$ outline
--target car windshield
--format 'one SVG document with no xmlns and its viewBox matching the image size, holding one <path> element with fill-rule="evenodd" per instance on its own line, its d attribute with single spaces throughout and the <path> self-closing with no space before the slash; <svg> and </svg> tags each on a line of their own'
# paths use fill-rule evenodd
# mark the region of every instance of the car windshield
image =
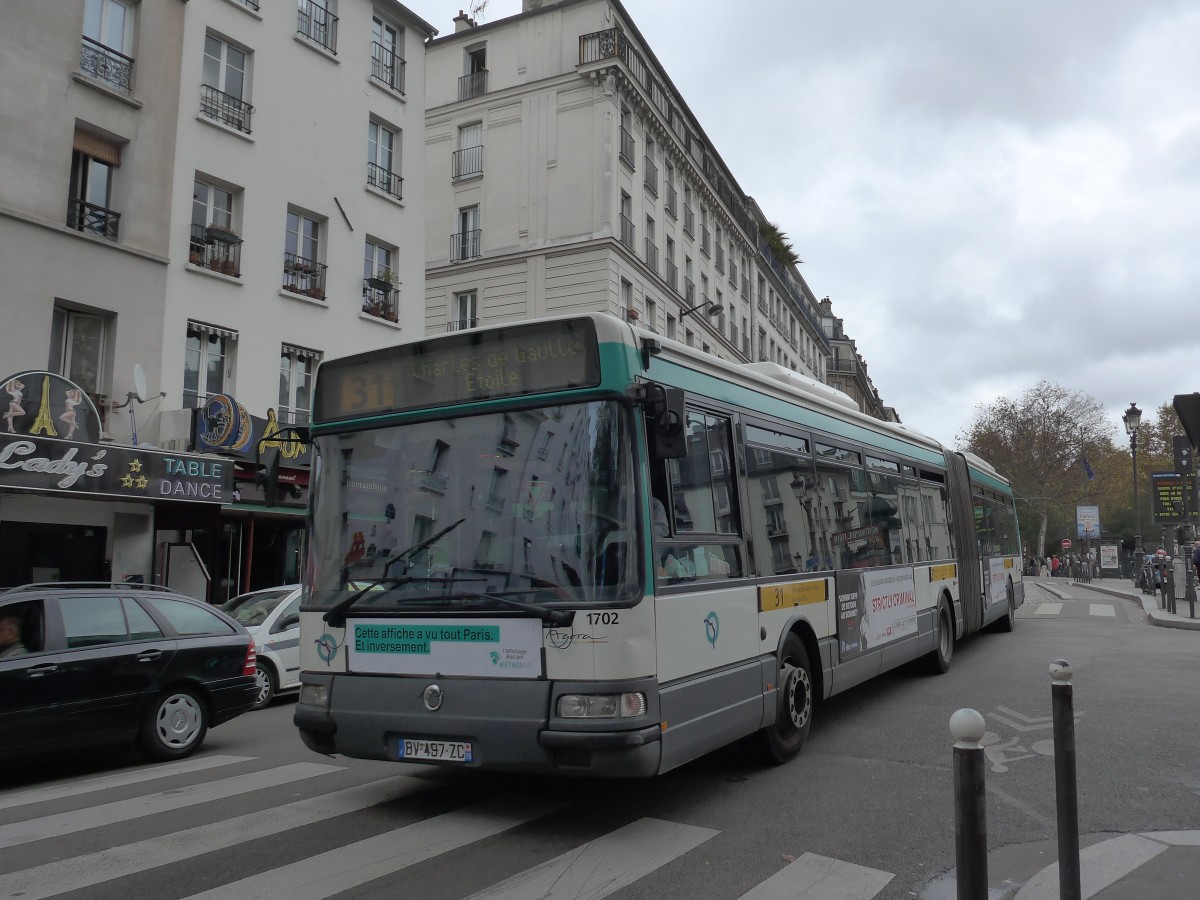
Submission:
<svg viewBox="0 0 1200 900">
<path fill-rule="evenodd" d="M 639 533 L 629 411 L 616 401 L 598 401 L 557 407 L 500 412 L 318 437 L 313 496 L 310 561 L 313 590 L 305 606 L 329 609 L 362 591 L 352 605 L 357 613 L 375 609 L 516 608 L 497 597 L 527 603 L 571 606 L 630 599 L 639 588 Z"/>
<path fill-rule="evenodd" d="M 279 603 L 291 594 L 294 588 L 287 588 L 274 591 L 257 592 L 233 598 L 225 603 L 220 608 L 244 626 L 250 627 L 262 624 Z"/>
</svg>

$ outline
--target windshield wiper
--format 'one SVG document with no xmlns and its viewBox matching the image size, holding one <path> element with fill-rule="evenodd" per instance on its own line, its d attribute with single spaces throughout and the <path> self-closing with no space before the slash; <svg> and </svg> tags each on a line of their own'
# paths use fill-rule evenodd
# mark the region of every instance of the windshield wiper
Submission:
<svg viewBox="0 0 1200 900">
<path fill-rule="evenodd" d="M 449 596 L 445 599 L 484 599 L 528 612 L 536 616 L 546 623 L 557 626 L 569 626 L 573 621 L 575 614 L 575 610 L 569 610 L 550 608 L 490 593 L 476 592 Z"/>
<path fill-rule="evenodd" d="M 442 583 L 477 581 L 482 579 L 475 577 L 443 577 L 435 575 L 424 576 L 410 575 L 380 577 L 369 583 L 363 588 L 341 601 L 323 615 L 323 620 L 337 627 L 343 625 L 349 610 L 362 596 L 387 583 L 387 588 L 380 592 L 380 597 L 398 587 L 411 583 L 421 582 Z M 430 597 L 423 596 L 412 599 L 416 601 L 430 599 Z M 435 598 L 446 595 L 431 595 Z"/>
<path fill-rule="evenodd" d="M 388 582 L 390 589 L 417 580 L 441 580 L 430 578 L 423 578 L 419 576 L 389 576 L 388 571 L 391 566 L 428 548 L 465 521 L 463 517 L 421 541 L 400 552 L 389 557 L 384 563 L 382 575 L 355 593 L 341 601 L 323 615 L 323 620 L 336 627 L 344 625 L 347 611 L 366 593 Z M 349 568 L 342 568 L 344 574 Z"/>
</svg>

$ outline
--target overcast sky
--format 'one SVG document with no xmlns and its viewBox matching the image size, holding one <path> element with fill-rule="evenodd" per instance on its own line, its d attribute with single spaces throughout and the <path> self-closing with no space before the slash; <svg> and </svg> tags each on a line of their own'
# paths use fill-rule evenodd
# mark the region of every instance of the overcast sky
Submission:
<svg viewBox="0 0 1200 900">
<path fill-rule="evenodd" d="M 817 298 L 828 295 L 867 364 L 877 390 L 904 422 L 948 443 L 971 422 L 977 404 L 1019 395 L 1042 379 L 1093 395 L 1106 409 L 1121 444 L 1120 414 L 1132 400 L 1148 411 L 1178 394 L 1200 388 L 1200 3 L 1175 0 L 1007 0 L 1000 2 L 861 0 L 627 0 L 626 8 L 742 188 L 786 232 L 804 262 L 800 269 Z M 411 0 L 406 6 L 447 35 L 461 0 Z M 490 0 L 480 21 L 493 22 L 521 11 L 521 0 Z"/>
</svg>

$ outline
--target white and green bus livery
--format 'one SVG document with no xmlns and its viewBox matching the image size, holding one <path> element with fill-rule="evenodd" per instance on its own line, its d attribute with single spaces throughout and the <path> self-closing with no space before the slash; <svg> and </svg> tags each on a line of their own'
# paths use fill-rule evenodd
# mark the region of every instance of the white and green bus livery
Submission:
<svg viewBox="0 0 1200 900">
<path fill-rule="evenodd" d="M 302 691 L 293 719 L 311 750 L 352 757 L 514 771 L 602 776 L 646 776 L 664 772 L 735 740 L 750 736 L 770 761 L 784 762 L 801 750 L 819 701 L 914 659 L 946 672 L 957 640 L 982 629 L 1010 631 L 1023 596 L 1018 530 L 1010 486 L 989 465 L 903 427 L 869 418 L 844 394 L 774 364 L 732 365 L 602 313 L 467 330 L 321 364 L 315 388 L 309 553 L 302 611 Z"/>
</svg>

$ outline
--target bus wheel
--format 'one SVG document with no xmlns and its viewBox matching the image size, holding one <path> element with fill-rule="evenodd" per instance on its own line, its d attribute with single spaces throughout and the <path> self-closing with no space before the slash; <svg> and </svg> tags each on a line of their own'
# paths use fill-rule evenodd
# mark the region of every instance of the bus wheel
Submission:
<svg viewBox="0 0 1200 900">
<path fill-rule="evenodd" d="M 800 637 L 793 632 L 784 640 L 779 676 L 777 713 L 775 723 L 760 732 L 762 752 L 768 762 L 782 764 L 794 758 L 800 751 L 808 735 L 811 726 L 814 704 L 814 681 L 806 650 Z"/>
<path fill-rule="evenodd" d="M 1006 615 L 1002 617 L 995 622 L 995 631 L 1003 633 L 1008 633 L 1014 631 L 1015 619 L 1015 599 L 1013 585 L 1009 583 L 1006 590 L 1007 596 L 1007 610 Z"/>
<path fill-rule="evenodd" d="M 954 637 L 952 621 L 948 610 L 944 604 L 939 606 L 937 636 L 937 643 L 935 649 L 926 656 L 926 669 L 931 674 L 943 674 L 949 670 L 954 647 Z"/>
</svg>

